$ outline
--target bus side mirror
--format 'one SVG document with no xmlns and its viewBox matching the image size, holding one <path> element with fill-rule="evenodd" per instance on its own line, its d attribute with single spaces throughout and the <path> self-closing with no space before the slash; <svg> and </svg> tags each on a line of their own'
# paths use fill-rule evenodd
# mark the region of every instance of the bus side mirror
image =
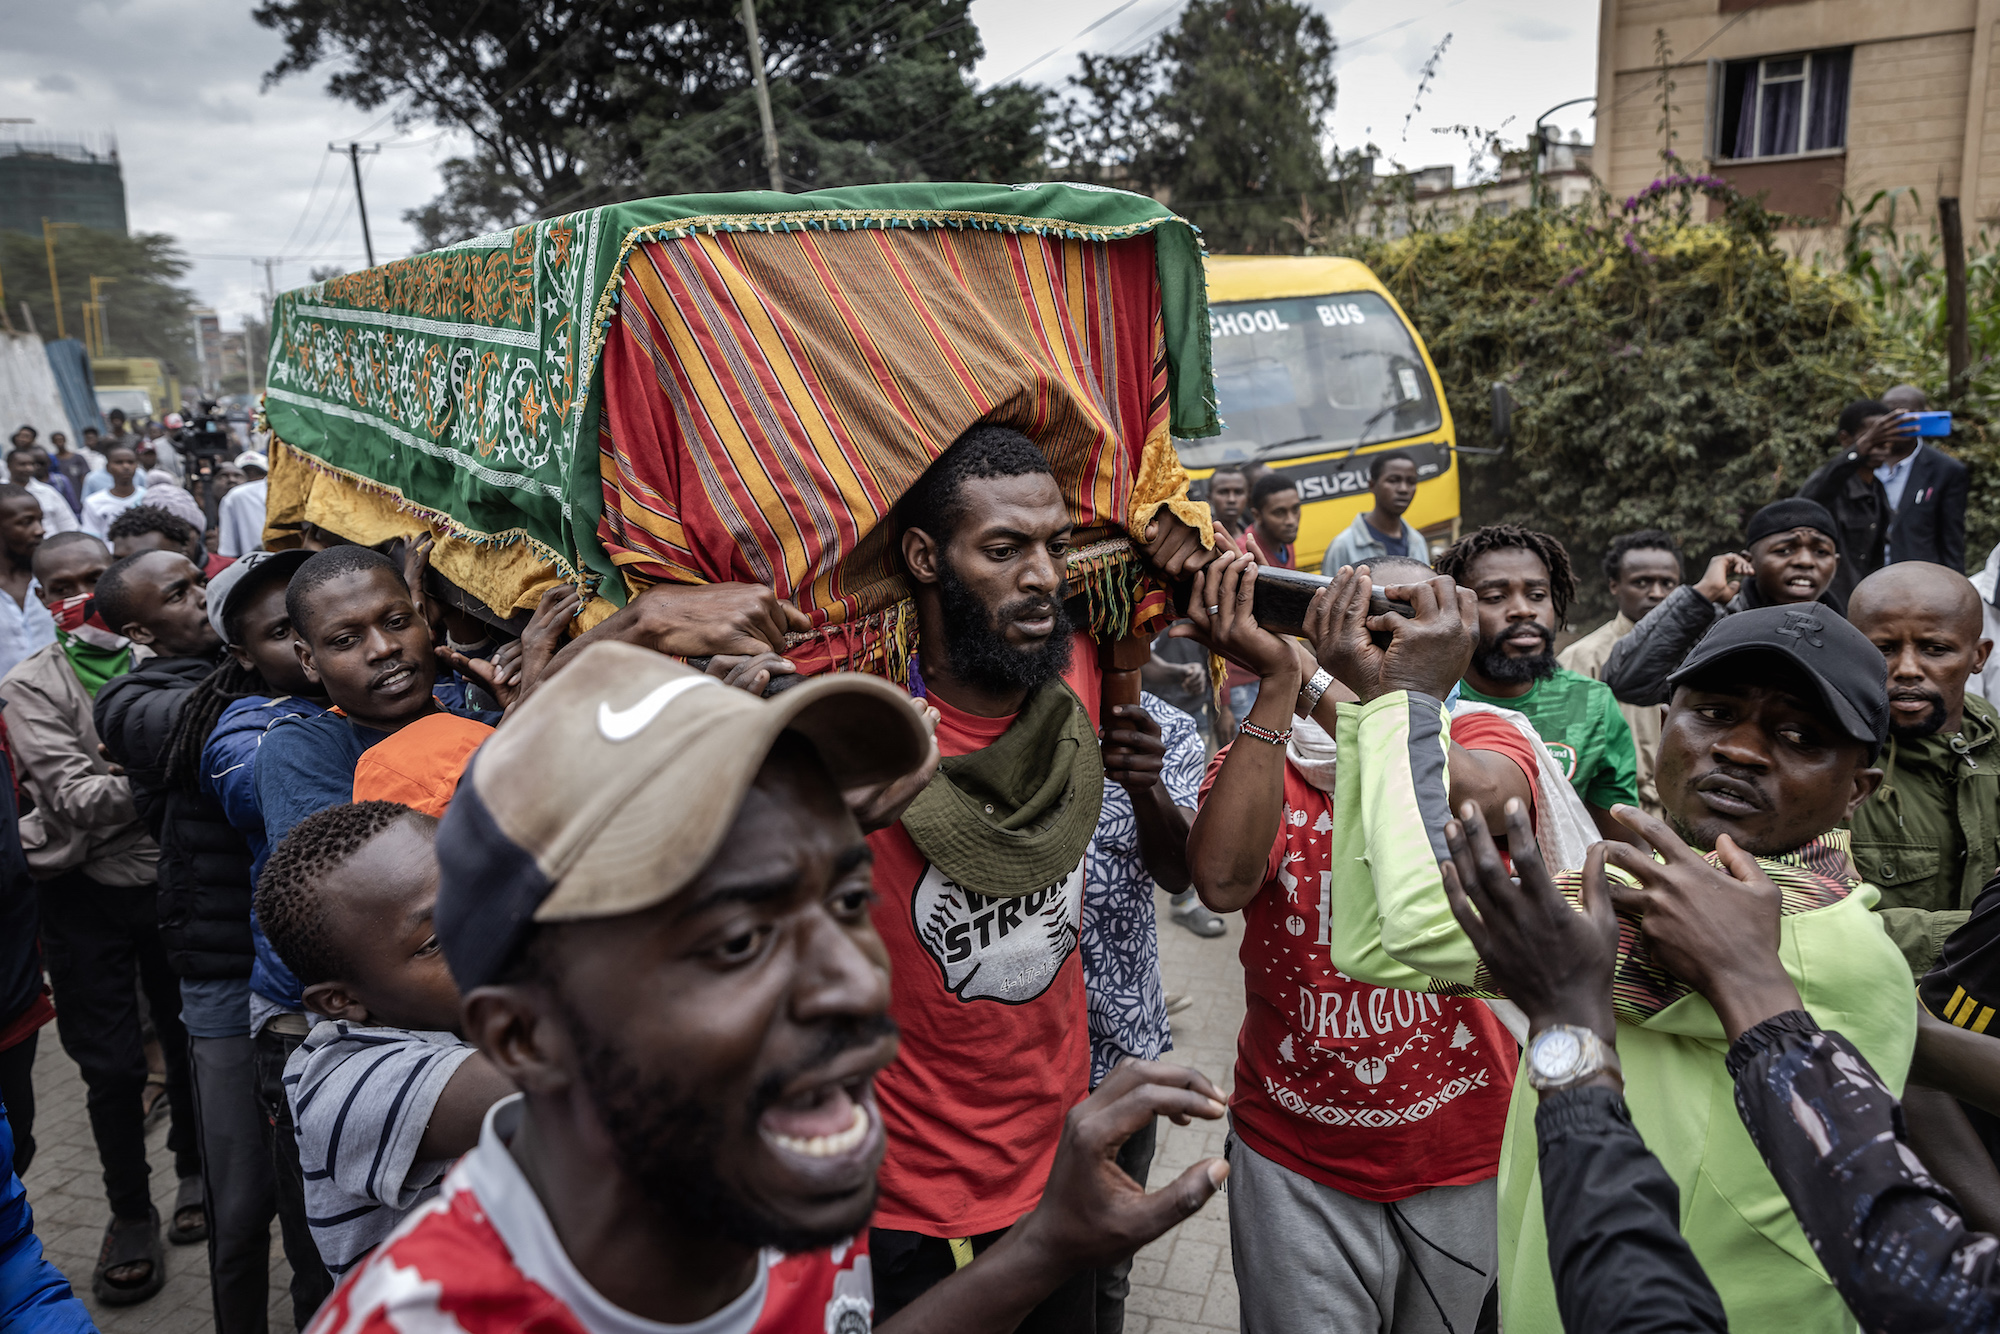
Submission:
<svg viewBox="0 0 2000 1334">
<path fill-rule="evenodd" d="M 1511 436 L 1511 422 L 1516 402 L 1505 382 L 1496 381 L 1491 384 L 1491 438 L 1496 448 L 1503 446 Z"/>
</svg>

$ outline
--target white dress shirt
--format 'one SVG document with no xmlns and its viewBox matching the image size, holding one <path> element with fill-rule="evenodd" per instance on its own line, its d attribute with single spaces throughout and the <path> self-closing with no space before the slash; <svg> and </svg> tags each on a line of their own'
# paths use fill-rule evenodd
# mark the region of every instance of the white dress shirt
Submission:
<svg viewBox="0 0 2000 1334">
<path fill-rule="evenodd" d="M 24 602 L 17 605 L 11 596 L 0 592 L 0 677 L 4 675 L 26 657 L 56 641 L 56 628 L 52 615 L 40 599 L 38 586 L 31 580 Z"/>
</svg>

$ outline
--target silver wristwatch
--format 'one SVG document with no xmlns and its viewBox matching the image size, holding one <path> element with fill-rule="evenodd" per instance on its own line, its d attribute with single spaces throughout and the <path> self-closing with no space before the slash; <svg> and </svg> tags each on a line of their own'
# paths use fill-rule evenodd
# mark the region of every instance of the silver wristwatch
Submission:
<svg viewBox="0 0 2000 1334">
<path fill-rule="evenodd" d="M 1335 679 L 1327 669 L 1320 667 L 1302 689 L 1304 707 L 1297 710 L 1297 716 L 1310 716 Z"/>
<path fill-rule="evenodd" d="M 1528 1045 L 1526 1065 L 1530 1085 L 1539 1092 L 1552 1092 L 1573 1087 L 1604 1071 L 1622 1077 L 1622 1070 L 1614 1048 L 1607 1045 L 1589 1028 L 1563 1024 L 1551 1026 L 1532 1036 Z"/>
</svg>

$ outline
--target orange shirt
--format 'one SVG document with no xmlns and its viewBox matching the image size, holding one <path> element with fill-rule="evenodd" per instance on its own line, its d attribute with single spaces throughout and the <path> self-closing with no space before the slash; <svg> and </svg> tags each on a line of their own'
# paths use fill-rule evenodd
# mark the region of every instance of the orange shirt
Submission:
<svg viewBox="0 0 2000 1334">
<path fill-rule="evenodd" d="M 441 817 L 448 806 L 471 755 L 495 729 L 485 723 L 440 711 L 408 724 L 364 752 L 356 764 L 352 799 L 357 802 L 380 800 L 399 803 L 434 817 Z"/>
</svg>

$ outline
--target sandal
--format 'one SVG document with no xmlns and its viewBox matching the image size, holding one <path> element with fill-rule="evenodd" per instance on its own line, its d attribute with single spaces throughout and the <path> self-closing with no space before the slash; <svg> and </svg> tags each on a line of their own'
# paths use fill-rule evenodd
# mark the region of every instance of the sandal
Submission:
<svg viewBox="0 0 2000 1334">
<path fill-rule="evenodd" d="M 150 1210 L 146 1219 L 113 1219 L 107 1228 L 92 1279 L 92 1292 L 97 1301 L 108 1306 L 132 1305 L 149 1299 L 160 1291 L 165 1281 L 164 1252 L 158 1235 L 159 1221 L 157 1210 Z M 144 1265 L 144 1276 L 136 1282 L 130 1280 L 130 1273 Z M 114 1271 L 127 1271 L 114 1279 Z"/>
<path fill-rule="evenodd" d="M 176 1245 L 187 1245 L 207 1240 L 208 1228 L 202 1179 L 198 1176 L 189 1176 L 180 1179 L 166 1239 Z"/>
<path fill-rule="evenodd" d="M 170 1109 L 165 1073 L 149 1072 L 142 1097 L 143 1123 L 144 1129 L 149 1132 L 165 1121 Z"/>
</svg>

